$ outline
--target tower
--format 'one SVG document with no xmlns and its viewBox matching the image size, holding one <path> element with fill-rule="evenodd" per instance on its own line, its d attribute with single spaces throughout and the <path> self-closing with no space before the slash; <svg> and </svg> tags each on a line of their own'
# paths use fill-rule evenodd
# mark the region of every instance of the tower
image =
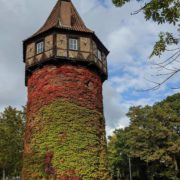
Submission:
<svg viewBox="0 0 180 180">
<path fill-rule="evenodd" d="M 33 35 L 23 42 L 23 57 L 26 65 L 25 74 L 25 83 L 28 88 L 27 119 L 24 141 L 24 151 L 22 177 L 23 180 L 55 179 L 62 180 L 60 179 L 106 180 L 109 178 L 107 169 L 106 150 L 105 125 L 103 112 L 102 93 L 102 84 L 107 78 L 107 56 L 109 52 L 95 34 L 94 32 L 87 28 L 70 0 L 58 0 L 50 15 L 44 25 Z"/>
</svg>

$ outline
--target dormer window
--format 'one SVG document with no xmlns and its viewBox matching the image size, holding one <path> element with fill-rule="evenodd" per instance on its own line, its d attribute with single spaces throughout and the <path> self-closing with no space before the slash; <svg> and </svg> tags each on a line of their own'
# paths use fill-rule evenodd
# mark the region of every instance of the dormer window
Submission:
<svg viewBox="0 0 180 180">
<path fill-rule="evenodd" d="M 100 50 L 98 48 L 97 52 L 97 56 L 99 60 L 102 60 L 102 54 Z"/>
<path fill-rule="evenodd" d="M 36 54 L 39 54 L 43 52 L 44 50 L 44 41 L 41 41 L 37 43 L 36 46 Z"/>
<path fill-rule="evenodd" d="M 69 41 L 69 49 L 72 50 L 78 50 L 78 39 L 74 38 L 70 38 Z"/>
</svg>

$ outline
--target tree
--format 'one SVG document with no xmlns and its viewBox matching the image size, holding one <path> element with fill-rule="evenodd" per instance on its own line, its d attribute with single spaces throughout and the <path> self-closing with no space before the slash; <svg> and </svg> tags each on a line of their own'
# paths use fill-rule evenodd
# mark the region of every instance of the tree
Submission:
<svg viewBox="0 0 180 180">
<path fill-rule="evenodd" d="M 180 72 L 180 39 L 179 37 L 180 33 L 180 26 L 179 22 L 180 18 L 180 1 L 178 0 L 150 0 L 146 1 L 142 0 L 135 0 L 141 3 L 142 7 L 138 10 L 133 12 L 132 14 L 136 14 L 142 11 L 146 20 L 152 20 L 157 23 L 160 24 L 168 23 L 174 25 L 175 29 L 177 29 L 177 33 L 175 34 L 171 32 L 161 32 L 159 35 L 159 39 L 155 44 L 152 53 L 151 52 L 150 58 L 151 58 L 155 56 L 161 57 L 163 53 L 168 52 L 169 56 L 167 59 L 163 59 L 160 63 L 155 63 L 156 68 L 161 71 L 161 73 L 157 73 L 156 76 L 162 76 L 164 77 L 162 81 L 160 82 L 151 81 L 154 85 L 153 87 L 148 90 L 154 90 L 158 88 L 172 77 Z M 120 7 L 129 2 L 132 2 L 132 0 L 112 0 L 115 5 L 115 6 Z"/>
<path fill-rule="evenodd" d="M 132 122 L 129 128 L 128 139 L 128 143 L 132 149 L 131 156 L 138 158 L 144 161 L 148 164 L 148 172 L 151 177 L 166 178 L 172 179 L 177 177 L 178 166 L 177 165 L 177 157 L 180 152 L 180 138 L 176 131 L 176 127 L 179 126 L 180 128 L 180 120 L 175 113 L 169 106 L 168 104 L 160 105 L 155 105 L 152 107 L 147 106 L 143 108 L 141 107 L 133 107 L 128 114 Z"/>
<path fill-rule="evenodd" d="M 111 137 L 109 137 L 108 150 L 109 158 L 110 170 L 113 177 L 118 177 L 125 178 L 128 173 L 128 165 L 127 148 L 125 131 L 121 129 L 115 131 L 113 136 Z"/>
<path fill-rule="evenodd" d="M 23 142 L 23 135 L 25 123 L 25 108 L 24 111 L 20 111 L 16 109 L 9 106 L 10 107 L 5 108 L 4 112 L 0 113 L 0 172 L 6 173 L 7 176 L 16 176 L 20 175 L 22 162 Z"/>
<path fill-rule="evenodd" d="M 132 163 L 133 176 L 138 178 L 143 177 L 146 179 L 152 179 L 156 178 L 165 180 L 168 179 L 178 179 L 180 171 L 180 135 L 179 131 L 180 125 L 180 93 L 174 95 L 159 103 L 154 104 L 153 106 L 137 107 L 131 107 L 127 115 L 129 116 L 130 120 L 130 126 L 123 130 L 116 130 L 114 136 L 110 138 L 109 147 L 108 145 L 111 168 L 114 169 L 114 166 L 122 170 L 127 168 L 127 166 L 121 162 L 122 158 L 122 155 L 131 157 Z M 125 158 L 123 162 L 127 162 Z M 119 153 L 121 150 L 122 154 Z"/>
<path fill-rule="evenodd" d="M 135 177 L 144 177 L 140 179 L 144 180 L 148 178 L 147 177 L 145 173 L 145 163 L 138 158 L 135 158 L 131 156 L 130 151 L 131 153 L 131 148 L 127 142 L 128 138 L 128 128 L 124 129 L 121 129 L 115 130 L 114 135 L 111 137 L 109 137 L 108 150 L 108 157 L 109 161 L 110 171 L 112 175 L 113 179 L 130 179 L 129 176 L 129 159 L 131 160 L 132 164 L 131 163 L 132 169 L 132 176 Z"/>
</svg>

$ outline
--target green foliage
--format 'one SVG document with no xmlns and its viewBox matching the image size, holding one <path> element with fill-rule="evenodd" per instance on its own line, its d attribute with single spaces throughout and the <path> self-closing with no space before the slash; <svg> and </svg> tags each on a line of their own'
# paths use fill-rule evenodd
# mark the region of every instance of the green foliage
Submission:
<svg viewBox="0 0 180 180">
<path fill-rule="evenodd" d="M 133 176 L 136 177 L 153 177 L 167 179 L 178 179 L 178 173 L 180 170 L 180 117 L 180 93 L 172 96 L 163 101 L 152 106 L 140 107 L 134 107 L 130 108 L 128 115 L 130 119 L 130 126 L 123 130 L 116 130 L 114 136 L 110 138 L 108 149 L 111 168 L 114 172 L 114 169 L 121 169 L 121 175 L 123 171 L 127 171 L 127 159 L 128 157 L 132 158 L 133 170 Z"/>
<path fill-rule="evenodd" d="M 161 32 L 159 35 L 159 41 L 157 41 L 154 47 L 153 51 L 150 56 L 151 57 L 155 55 L 155 56 L 159 56 L 159 58 L 162 54 L 162 53 L 166 51 L 168 46 L 173 45 L 177 45 L 179 42 L 179 40 L 175 38 L 174 37 L 172 33 L 167 32 L 165 33 Z"/>
<path fill-rule="evenodd" d="M 171 24 L 172 22 L 174 25 L 179 21 L 180 15 L 180 2 L 177 0 L 150 0 L 149 2 L 145 3 L 143 7 L 136 12 L 134 13 L 137 13 L 143 10 L 145 17 L 146 20 L 150 20 L 150 19 L 160 24 L 167 22 Z M 128 2 L 132 2 L 132 0 L 112 0 L 114 4 L 118 7 L 120 7 L 127 3 Z M 139 2 L 145 2 L 142 0 L 135 0 Z"/>
<path fill-rule="evenodd" d="M 167 97 L 165 100 L 159 103 L 156 103 L 160 106 L 162 105 L 160 104 L 168 103 L 168 105 L 169 105 L 172 110 L 173 108 L 173 112 L 174 110 L 176 114 L 179 118 L 180 116 L 180 107 L 179 109 L 180 105 L 180 102 L 179 97 L 180 99 L 179 95 L 180 96 L 178 92 L 177 94 L 175 94 L 172 96 Z"/>
<path fill-rule="evenodd" d="M 128 157 L 127 153 L 129 148 L 126 142 L 127 140 L 126 134 L 124 130 L 120 129 L 115 131 L 113 136 L 111 137 L 109 137 L 108 150 L 108 154 L 109 164 L 111 168 L 110 168 L 112 176 L 115 177 L 120 175 L 123 177 L 125 177 L 128 172 Z"/>
<path fill-rule="evenodd" d="M 127 142 L 129 137 L 128 136 L 128 128 L 126 129 L 121 129 L 115 130 L 114 135 L 111 137 L 109 137 L 108 150 L 108 154 L 109 162 L 111 173 L 114 179 L 119 179 L 117 178 L 125 179 L 129 179 L 129 158 L 131 159 L 132 167 L 132 176 L 134 177 L 141 178 L 141 180 L 145 180 L 149 178 L 147 177 L 146 172 L 147 174 L 146 163 L 143 161 L 139 159 L 141 158 L 136 157 L 132 157 L 131 152 L 132 151 L 131 147 Z"/>
<path fill-rule="evenodd" d="M 44 162 L 47 152 L 51 152 L 53 155 L 52 162 L 52 167 L 56 173 L 56 177 L 70 176 L 72 174 L 78 176 L 83 177 L 83 180 L 90 179 L 101 179 L 107 180 L 108 178 L 106 155 L 106 143 L 104 127 L 104 119 L 101 113 L 78 106 L 72 103 L 62 101 L 58 101 L 51 104 L 52 105 L 45 106 L 37 113 L 35 115 L 33 119 L 29 119 L 34 125 L 32 129 L 31 136 L 29 142 L 29 153 L 25 153 L 24 160 L 23 169 L 23 173 L 26 178 L 30 179 L 34 179 L 42 177 L 51 177 L 54 175 L 48 175 L 45 171 Z"/>
<path fill-rule="evenodd" d="M 21 170 L 22 166 L 22 158 L 23 140 L 23 136 L 25 120 L 25 113 L 21 111 L 16 110 L 16 109 L 11 107 L 7 107 L 4 111 L 4 112 L 0 114 L 0 173 L 2 177 L 2 171 L 4 170 L 8 176 L 13 176 L 20 175 Z"/>
</svg>

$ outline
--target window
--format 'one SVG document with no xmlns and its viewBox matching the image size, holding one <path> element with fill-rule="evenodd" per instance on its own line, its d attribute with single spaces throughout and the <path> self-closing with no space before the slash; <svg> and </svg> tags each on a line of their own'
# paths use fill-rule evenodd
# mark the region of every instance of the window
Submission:
<svg viewBox="0 0 180 180">
<path fill-rule="evenodd" d="M 98 48 L 97 52 L 97 56 L 99 60 L 102 60 L 102 55 L 100 50 Z"/>
<path fill-rule="evenodd" d="M 78 50 L 78 39 L 72 38 L 70 38 L 69 41 L 69 49 L 74 50 Z"/>
<path fill-rule="evenodd" d="M 40 43 L 39 41 L 36 45 L 36 53 L 39 54 L 43 52 L 44 50 L 44 42 L 42 40 Z"/>
</svg>

